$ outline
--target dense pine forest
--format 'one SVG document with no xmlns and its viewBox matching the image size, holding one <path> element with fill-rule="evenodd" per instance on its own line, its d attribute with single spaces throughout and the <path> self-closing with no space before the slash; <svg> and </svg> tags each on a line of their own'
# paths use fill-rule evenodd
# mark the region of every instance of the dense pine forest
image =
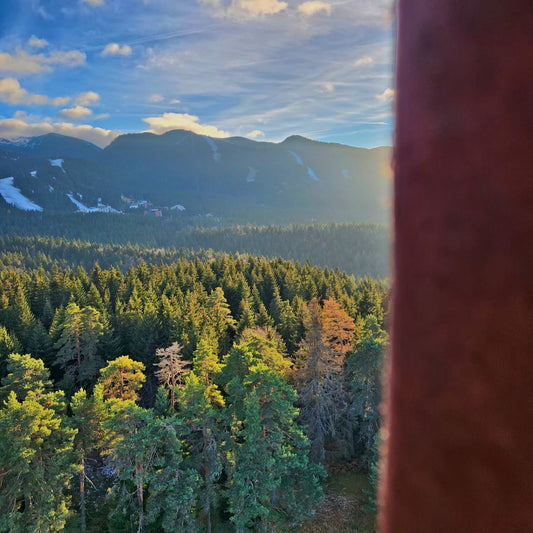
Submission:
<svg viewBox="0 0 533 533">
<path fill-rule="evenodd" d="M 385 266 L 353 268 L 377 277 L 354 277 L 338 270 L 251 255 L 147 249 L 134 245 L 99 245 L 46 237 L 4 237 L 0 246 L 0 532 L 76 531 L 91 532 L 298 531 L 303 524 L 312 522 L 323 495 L 322 486 L 332 465 L 355 463 L 375 481 L 380 392 L 379 374 L 387 337 L 384 331 L 389 293 L 387 282 L 377 279 Z M 298 254 L 294 233 L 322 242 L 325 233 L 344 231 L 343 225 L 323 228 L 243 229 L 241 235 L 273 250 L 265 255 L 283 255 L 276 247 L 286 237 Z M 200 230 L 195 236 L 204 248 L 214 248 L 215 241 L 238 242 L 239 232 Z M 360 240 L 385 230 L 362 228 Z M 368 506 L 373 506 L 373 494 L 369 491 Z"/>
<path fill-rule="evenodd" d="M 388 255 L 390 244 L 390 235 L 387 227 L 375 224 L 329 224 L 278 226 L 227 226 L 216 220 L 179 217 L 168 219 L 160 219 L 139 215 L 117 215 L 100 213 L 76 214 L 6 213 L 0 209 L 0 251 L 4 253 L 0 259 L 4 264 L 15 266 L 13 257 L 6 259 L 6 253 L 42 255 L 36 264 L 45 259 L 42 254 L 62 262 L 66 266 L 82 263 L 89 270 L 97 260 L 102 267 L 120 265 L 126 268 L 141 258 L 148 262 L 170 262 L 183 256 L 179 249 L 246 253 L 273 258 L 279 257 L 304 263 L 308 258 L 311 264 L 343 270 L 358 277 L 369 276 L 383 278 L 389 275 Z M 50 240 L 38 238 L 24 242 L 12 236 L 34 237 L 44 235 L 54 237 Z M 90 249 L 84 242 L 126 246 L 126 248 L 97 246 Z"/>
</svg>

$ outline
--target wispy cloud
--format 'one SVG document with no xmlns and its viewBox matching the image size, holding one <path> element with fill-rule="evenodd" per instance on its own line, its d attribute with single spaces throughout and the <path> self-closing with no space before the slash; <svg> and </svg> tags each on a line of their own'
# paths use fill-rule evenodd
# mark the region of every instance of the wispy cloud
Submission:
<svg viewBox="0 0 533 533">
<path fill-rule="evenodd" d="M 332 7 L 329 3 L 323 1 L 315 0 L 313 1 L 308 1 L 301 4 L 297 8 L 300 13 L 308 17 L 316 14 L 321 12 L 327 15 L 331 15 Z"/>
<path fill-rule="evenodd" d="M 163 101 L 164 99 L 164 97 L 162 95 L 158 94 L 151 94 L 149 97 L 149 101 L 152 103 L 159 103 Z"/>
<path fill-rule="evenodd" d="M 83 106 L 96 105 L 100 102 L 100 97 L 98 93 L 91 91 L 81 93 L 76 97 L 75 101 L 76 105 Z"/>
<path fill-rule="evenodd" d="M 127 56 L 131 55 L 132 50 L 130 46 L 125 44 L 121 46 L 117 43 L 108 43 L 105 47 L 101 55 L 104 56 L 114 55 Z"/>
<path fill-rule="evenodd" d="M 197 134 L 220 138 L 228 137 L 230 135 L 226 131 L 220 130 L 215 126 L 211 125 L 204 125 L 199 122 L 199 117 L 187 114 L 169 113 L 165 113 L 157 117 L 148 117 L 143 119 L 149 126 L 148 131 L 153 133 L 160 134 L 176 129 L 183 129 Z"/>
<path fill-rule="evenodd" d="M 376 97 L 379 100 L 383 102 L 390 102 L 394 100 L 395 96 L 395 90 L 391 88 L 386 88 L 383 92 L 378 94 Z"/>
<path fill-rule="evenodd" d="M 93 6 L 100 6 L 104 4 L 104 0 L 81 0 L 85 3 L 89 4 Z"/>
<path fill-rule="evenodd" d="M 217 17 L 225 17 L 239 19 L 256 18 L 276 14 L 287 9 L 288 5 L 287 2 L 276 0 L 231 0 L 230 2 L 222 0 L 198 0 L 200 3 L 209 8 L 211 14 Z"/>
<path fill-rule="evenodd" d="M 246 134 L 246 137 L 254 138 L 263 137 L 265 136 L 264 132 L 260 130 L 256 129 Z"/>
<path fill-rule="evenodd" d="M 46 47 L 50 43 L 44 39 L 40 39 L 34 36 L 33 36 L 28 40 L 28 44 L 30 47 L 37 48 L 42 48 Z"/>
<path fill-rule="evenodd" d="M 355 61 L 354 64 L 355 67 L 365 67 L 370 66 L 374 64 L 374 62 L 373 58 L 369 56 L 365 56 L 365 57 L 360 58 Z"/>
<path fill-rule="evenodd" d="M 65 52 L 57 51 L 48 55 L 40 54 L 33 55 L 19 49 L 14 54 L 4 53 L 0 53 L 0 72 L 26 73 L 29 74 L 51 71 L 50 65 L 59 65 L 67 67 L 73 67 L 82 65 L 86 62 L 86 57 L 85 53 L 75 50 Z"/>
</svg>

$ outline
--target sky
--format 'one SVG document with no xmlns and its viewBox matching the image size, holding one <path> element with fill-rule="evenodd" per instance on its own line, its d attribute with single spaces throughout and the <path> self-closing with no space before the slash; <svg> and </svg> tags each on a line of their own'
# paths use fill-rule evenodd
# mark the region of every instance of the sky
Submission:
<svg viewBox="0 0 533 533">
<path fill-rule="evenodd" d="M 53 132 L 78 137 L 104 147 L 120 134 L 148 131 L 158 134 L 178 128 L 213 137 L 242 136 L 257 140 L 280 141 L 290 135 L 301 135 L 317 140 L 366 147 L 392 145 L 394 86 L 393 76 L 394 22 L 391 0 L 0 0 L 0 138 L 16 138 Z"/>
</svg>

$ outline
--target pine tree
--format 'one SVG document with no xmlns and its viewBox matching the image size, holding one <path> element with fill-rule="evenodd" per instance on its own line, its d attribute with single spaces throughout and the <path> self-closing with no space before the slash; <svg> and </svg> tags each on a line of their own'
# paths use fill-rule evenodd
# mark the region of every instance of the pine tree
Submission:
<svg viewBox="0 0 533 533">
<path fill-rule="evenodd" d="M 77 470 L 77 459 L 72 445 L 77 430 L 70 429 L 66 424 L 64 394 L 60 392 L 50 392 L 49 376 L 41 360 L 32 360 L 29 355 L 19 356 L 15 354 L 10 357 L 8 363 L 8 375 L 2 382 L 2 394 L 8 396 L 0 410 L 0 531 L 16 533 L 63 530 L 69 511 L 69 499 L 66 492 L 70 480 Z"/>
<path fill-rule="evenodd" d="M 80 309 L 76 303 L 70 302 L 64 311 L 61 323 L 56 326 L 59 337 L 53 346 L 57 351 L 56 362 L 65 372 L 65 384 L 69 389 L 74 385 L 88 385 L 92 383 L 101 365 L 101 359 L 97 356 L 98 344 L 103 332 L 103 328 L 100 318 L 100 313 L 92 307 L 87 307 Z"/>
<path fill-rule="evenodd" d="M 86 503 L 86 494 L 85 487 L 86 481 L 92 482 L 87 475 L 87 464 L 88 458 L 93 451 L 101 451 L 102 443 L 104 439 L 104 433 L 103 424 L 106 418 L 106 412 L 104 408 L 102 389 L 101 385 L 97 385 L 94 390 L 92 397 L 88 397 L 85 390 L 81 389 L 75 393 L 71 399 L 70 406 L 72 410 L 73 416 L 71 420 L 71 424 L 77 431 L 74 443 L 75 447 L 78 452 L 80 469 L 79 474 L 79 486 L 80 500 L 79 504 L 80 514 L 80 529 L 82 533 L 87 532 Z"/>
<path fill-rule="evenodd" d="M 100 370 L 100 377 L 98 382 L 102 387 L 104 399 L 114 399 L 123 401 L 128 400 L 135 401 L 139 400 L 138 393 L 146 379 L 144 372 L 145 368 L 141 362 L 134 361 L 127 356 L 122 356 L 110 362 Z"/>
<path fill-rule="evenodd" d="M 295 373 L 295 378 L 299 395 L 300 415 L 300 420 L 307 428 L 307 433 L 312 443 L 312 458 L 318 462 L 323 462 L 325 458 L 325 447 L 327 440 L 335 437 L 339 422 L 347 405 L 347 399 L 344 384 L 344 358 L 342 354 L 335 352 L 335 343 L 327 341 L 331 337 L 324 329 L 321 310 L 317 300 L 313 298 L 309 305 L 309 318 L 306 324 L 307 331 L 297 355 L 297 367 Z"/>
<path fill-rule="evenodd" d="M 227 417 L 230 433 L 226 444 L 228 461 L 228 487 L 226 493 L 236 532 L 254 531 L 295 530 L 303 520 L 309 516 L 321 497 L 319 482 L 322 470 L 308 461 L 309 443 L 296 421 L 297 411 L 294 405 L 296 394 L 282 377 L 261 362 L 258 354 L 252 360 L 245 377 L 236 376 L 227 384 L 228 402 Z"/>
</svg>

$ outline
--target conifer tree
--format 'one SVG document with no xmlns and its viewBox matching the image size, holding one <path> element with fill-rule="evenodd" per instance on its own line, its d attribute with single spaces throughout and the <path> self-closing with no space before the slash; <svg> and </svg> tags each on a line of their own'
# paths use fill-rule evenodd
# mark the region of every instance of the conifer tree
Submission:
<svg viewBox="0 0 533 533">
<path fill-rule="evenodd" d="M 104 399 L 114 399 L 123 401 L 127 400 L 136 401 L 139 399 L 138 392 L 142 386 L 146 379 L 144 372 L 145 368 L 143 364 L 133 360 L 127 356 L 121 356 L 116 359 L 108 363 L 105 367 L 100 370 L 100 377 L 98 382 L 102 387 Z"/>
<path fill-rule="evenodd" d="M 28 355 L 20 356 L 16 354 L 9 357 L 8 375 L 2 382 L 2 395 L 7 398 L 0 409 L 0 531 L 12 533 L 24 533 L 30 531 L 61 531 L 69 514 L 69 499 L 66 493 L 68 483 L 77 470 L 77 458 L 72 446 L 76 431 L 66 425 L 64 394 L 60 392 L 50 392 L 49 376 L 41 360 L 34 360 Z"/>
<path fill-rule="evenodd" d="M 61 323 L 56 326 L 59 337 L 53 346 L 57 351 L 56 362 L 65 372 L 65 384 L 68 388 L 79 384 L 87 386 L 92 383 L 101 365 L 101 359 L 97 355 L 99 341 L 103 333 L 103 328 L 100 318 L 100 313 L 92 307 L 86 307 L 81 310 L 76 303 L 70 302 L 64 311 Z"/>
</svg>

